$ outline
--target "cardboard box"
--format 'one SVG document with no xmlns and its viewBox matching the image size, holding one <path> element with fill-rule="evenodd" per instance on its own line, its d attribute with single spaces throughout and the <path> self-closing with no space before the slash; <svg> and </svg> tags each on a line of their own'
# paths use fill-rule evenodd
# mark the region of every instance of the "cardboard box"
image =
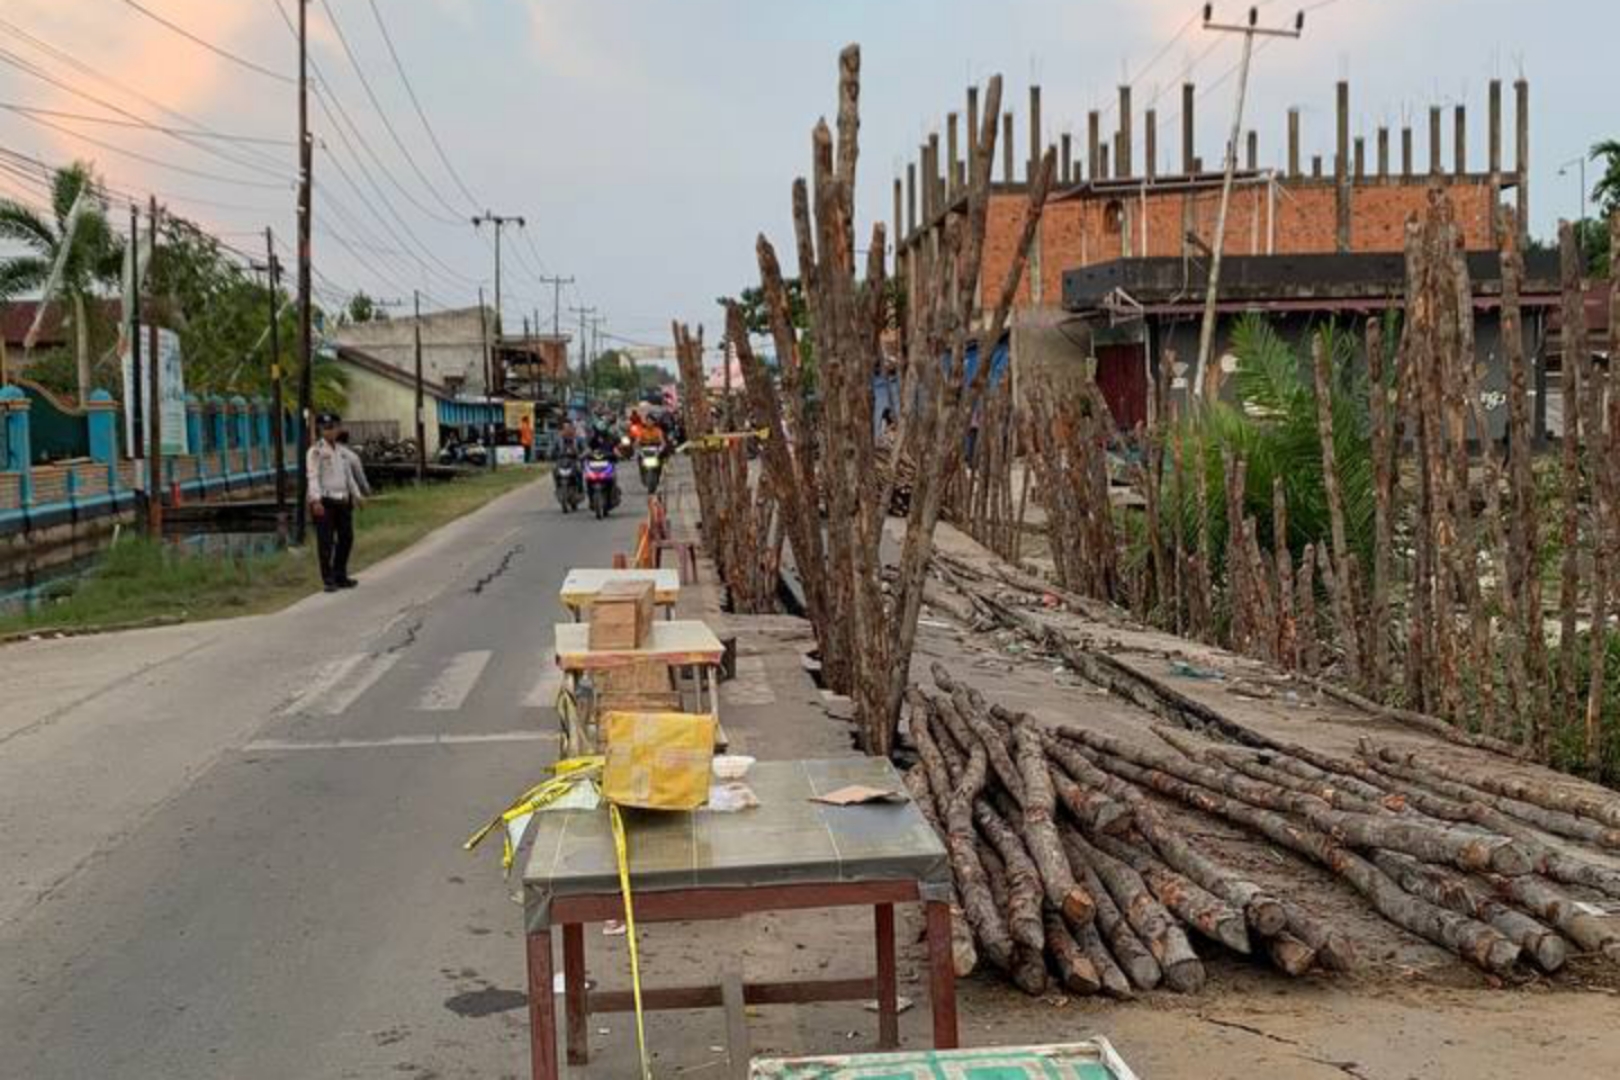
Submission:
<svg viewBox="0 0 1620 1080">
<path fill-rule="evenodd" d="M 624 650 L 641 648 L 647 639 L 653 619 L 655 590 L 651 581 L 616 581 L 603 584 L 589 610 L 588 645 L 593 650 Z"/>
</svg>

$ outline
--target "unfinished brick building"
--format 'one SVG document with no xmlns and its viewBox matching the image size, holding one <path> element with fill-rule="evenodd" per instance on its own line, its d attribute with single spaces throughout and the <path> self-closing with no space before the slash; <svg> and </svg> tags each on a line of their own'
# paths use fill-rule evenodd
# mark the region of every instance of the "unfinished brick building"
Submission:
<svg viewBox="0 0 1620 1080">
<path fill-rule="evenodd" d="M 1450 156 L 1443 152 L 1445 117 L 1441 106 L 1429 108 L 1425 162 L 1417 161 L 1412 127 L 1378 128 L 1370 152 L 1365 137 L 1351 137 L 1349 82 L 1336 84 L 1335 153 L 1325 164 L 1320 155 L 1302 163 L 1299 109 L 1286 115 L 1286 164 L 1280 168 L 1260 168 L 1257 131 L 1247 130 L 1228 215 L 1224 251 L 1230 255 L 1399 252 L 1406 218 L 1422 207 L 1429 184 L 1442 183 L 1456 208 L 1470 251 L 1493 247 L 1491 207 L 1511 188 L 1521 223 L 1528 220 L 1528 84 L 1516 81 L 1514 168 L 1504 171 L 1502 82 L 1493 79 L 1488 87 L 1485 168 L 1470 171 L 1465 105 L 1453 106 Z M 1083 156 L 1067 131 L 1058 140 L 1059 170 L 1019 294 L 1022 307 L 1058 307 L 1064 272 L 1118 259 L 1158 256 L 1203 261 L 1212 245 L 1225 161 L 1221 150 L 1207 164 L 1197 151 L 1195 124 L 1196 87 L 1186 82 L 1181 93 L 1179 170 L 1161 173 L 1156 109 L 1133 113 L 1130 86 L 1120 87 L 1115 130 L 1104 139 L 1100 111 L 1091 110 Z M 954 111 L 945 119 L 944 140 L 935 132 L 894 185 L 894 226 L 902 263 L 965 196 L 967 159 L 977 140 L 979 104 L 976 87 L 968 89 L 964 118 Z M 1027 196 L 1027 181 L 1043 145 L 1040 87 L 1029 93 L 1028 137 L 1023 158 L 1015 144 L 1015 116 L 1004 113 L 986 237 L 985 280 L 999 283 L 1008 266 Z"/>
</svg>

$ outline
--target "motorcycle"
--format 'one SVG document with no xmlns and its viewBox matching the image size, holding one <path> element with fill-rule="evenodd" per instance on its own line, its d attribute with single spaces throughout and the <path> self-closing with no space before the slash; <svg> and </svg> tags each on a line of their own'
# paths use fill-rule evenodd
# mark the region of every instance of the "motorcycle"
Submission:
<svg viewBox="0 0 1620 1080">
<path fill-rule="evenodd" d="M 571 513 L 578 508 L 584 496 L 579 460 L 572 452 L 565 452 L 557 461 L 553 470 L 556 498 L 564 513 Z"/>
<path fill-rule="evenodd" d="M 589 504 L 594 515 L 600 520 L 619 505 L 620 494 L 616 478 L 616 468 L 612 457 L 600 452 L 594 452 L 584 463 L 584 483 Z"/>
<path fill-rule="evenodd" d="M 640 482 L 649 495 L 656 493 L 661 479 L 663 458 L 660 448 L 653 445 L 646 445 L 640 449 L 638 462 Z"/>
</svg>

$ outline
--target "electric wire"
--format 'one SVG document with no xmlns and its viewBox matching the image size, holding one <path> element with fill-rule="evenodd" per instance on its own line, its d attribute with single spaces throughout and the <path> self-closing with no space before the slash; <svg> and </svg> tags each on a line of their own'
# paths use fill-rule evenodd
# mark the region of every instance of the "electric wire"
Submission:
<svg viewBox="0 0 1620 1080">
<path fill-rule="evenodd" d="M 327 0 L 320 0 L 323 9 L 339 43 L 357 77 L 364 92 L 396 147 L 425 189 L 433 196 L 447 212 L 453 215 L 459 212 L 443 195 L 423 171 L 397 131 L 371 85 L 359 60 L 340 24 L 332 6 Z"/>
<path fill-rule="evenodd" d="M 475 207 L 479 202 L 462 179 L 444 150 L 432 126 L 408 76 L 375 0 L 367 0 L 377 25 L 399 77 L 439 159 L 462 194 Z"/>
<path fill-rule="evenodd" d="M 227 50 L 193 33 L 182 26 L 155 12 L 135 0 L 122 0 L 125 4 L 165 28 L 216 55 L 248 70 L 286 84 L 293 84 L 297 81 L 288 75 L 272 70 Z"/>
</svg>

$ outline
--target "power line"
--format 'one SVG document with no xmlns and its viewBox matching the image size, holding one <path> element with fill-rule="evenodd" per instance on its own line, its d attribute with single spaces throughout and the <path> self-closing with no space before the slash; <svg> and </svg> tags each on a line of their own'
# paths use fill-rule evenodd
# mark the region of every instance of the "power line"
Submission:
<svg viewBox="0 0 1620 1080">
<path fill-rule="evenodd" d="M 9 106 L 0 105 L 0 109 L 5 109 L 33 123 L 49 128 L 105 150 L 157 167 L 203 179 L 241 186 L 284 191 L 288 183 L 244 180 L 198 170 L 168 162 L 117 146 L 73 130 L 68 127 Z"/>
<path fill-rule="evenodd" d="M 214 132 L 198 129 L 180 129 L 138 120 L 128 120 L 12 103 L 0 103 L 0 107 L 17 112 L 155 132 L 172 136 L 187 136 L 242 143 L 289 146 L 294 145 L 292 140 Z"/>
<path fill-rule="evenodd" d="M 295 82 L 293 78 L 265 67 L 229 51 L 204 39 L 134 0 L 122 0 L 125 4 L 180 36 L 205 49 L 248 70 L 289 85 Z"/>
<path fill-rule="evenodd" d="M 0 17 L 0 28 L 75 71 L 126 94 L 167 115 L 203 132 L 219 134 L 217 130 L 167 106 L 125 83 L 103 74 L 90 65 L 8 21 Z M 63 80 L 31 60 L 0 47 L 0 59 L 39 79 L 120 115 L 146 123 L 145 117 Z M 194 141 L 189 137 L 176 134 L 172 137 L 197 149 L 238 166 L 262 171 L 279 168 L 282 162 L 250 146 L 243 147 L 243 153 L 253 160 L 236 156 L 216 147 Z"/>
<path fill-rule="evenodd" d="M 328 20 L 367 97 L 389 135 L 405 160 L 422 184 L 447 212 L 454 214 L 458 212 L 427 177 L 401 138 L 373 89 L 328 0 L 321 0 L 322 8 L 326 11 Z"/>
<path fill-rule="evenodd" d="M 462 223 L 459 218 L 451 219 L 444 217 L 422 203 L 398 178 L 371 146 L 360 126 L 353 121 L 315 58 L 311 56 L 308 61 L 316 79 L 316 101 L 340 138 L 357 160 L 357 166 L 364 170 L 364 166 L 358 164 L 359 155 L 342 129 L 345 123 L 352 132 L 355 140 L 376 167 L 408 202 L 425 216 L 440 223 L 460 227 Z M 297 29 L 282 4 L 282 0 L 271 0 L 293 38 L 297 41 Z M 386 196 L 379 190 L 378 195 L 386 202 Z M 399 215 L 389 203 L 390 212 Z"/>
<path fill-rule="evenodd" d="M 479 201 L 471 192 L 458 173 L 442 146 L 415 92 L 412 84 L 401 61 L 375 0 L 367 0 L 393 63 L 403 85 L 437 155 L 461 193 L 471 204 L 476 205 Z"/>
</svg>

